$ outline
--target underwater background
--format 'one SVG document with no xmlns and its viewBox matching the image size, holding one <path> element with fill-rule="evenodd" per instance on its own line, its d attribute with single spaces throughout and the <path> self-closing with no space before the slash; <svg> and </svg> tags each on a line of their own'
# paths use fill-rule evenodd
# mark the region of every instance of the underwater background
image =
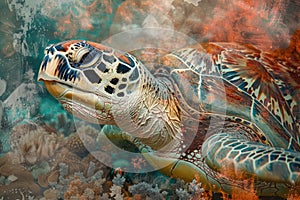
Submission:
<svg viewBox="0 0 300 200">
<path fill-rule="evenodd" d="M 275 56 L 291 60 L 299 67 L 300 59 L 300 2 L 296 0 L 270 0 L 266 1 L 244 0 L 142 0 L 52 0 L 0 0 L 0 169 L 0 199 L 164 199 L 223 199 L 222 195 L 204 191 L 199 182 L 185 183 L 181 180 L 168 178 L 156 171 L 145 173 L 136 173 L 126 172 L 126 168 L 132 167 L 138 170 L 147 166 L 146 162 L 138 158 L 130 160 L 114 151 L 109 155 L 103 154 L 103 149 L 110 151 L 110 146 L 97 147 L 97 151 L 110 165 L 104 164 L 93 156 L 87 146 L 94 147 L 101 129 L 101 125 L 93 125 L 74 118 L 64 110 L 61 106 L 45 89 L 42 83 L 36 81 L 39 67 L 44 55 L 45 46 L 70 39 L 80 39 L 101 42 L 117 34 L 139 28 L 153 27 L 174 30 L 200 43 L 212 41 L 251 43 L 264 50 L 272 52 Z"/>
</svg>

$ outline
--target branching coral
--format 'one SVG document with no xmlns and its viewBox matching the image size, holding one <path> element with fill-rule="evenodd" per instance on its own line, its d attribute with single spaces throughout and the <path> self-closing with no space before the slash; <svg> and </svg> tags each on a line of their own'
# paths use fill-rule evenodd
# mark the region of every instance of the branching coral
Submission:
<svg viewBox="0 0 300 200">
<path fill-rule="evenodd" d="M 60 180 L 68 180 L 76 174 L 80 173 L 86 177 L 92 177 L 97 170 L 105 169 L 105 166 L 97 160 L 90 154 L 82 158 L 72 152 L 66 148 L 61 148 L 57 153 L 50 163 L 51 171 L 45 174 L 40 174 L 37 179 L 40 186 L 44 188 L 48 188 L 54 184 L 58 183 L 66 189 L 70 182 L 63 182 Z M 107 173 L 104 174 L 107 175 Z"/>
<path fill-rule="evenodd" d="M 103 172 L 102 170 L 99 170 L 93 173 L 92 173 L 95 163 L 91 162 L 89 167 L 88 173 L 90 176 L 85 175 L 80 171 L 73 173 L 74 174 L 69 173 L 69 166 L 64 163 L 59 163 L 59 176 L 57 182 L 51 184 L 53 188 L 57 191 L 57 198 L 71 199 L 73 198 L 94 199 L 94 197 L 98 197 L 103 191 L 102 185 L 106 180 L 102 178 Z"/>
<path fill-rule="evenodd" d="M 51 119 L 45 119 L 47 124 L 52 127 L 60 133 L 65 134 L 63 135 L 68 135 L 76 130 L 75 125 L 73 119 L 69 117 L 67 113 L 63 113 L 59 112 L 58 113 L 55 118 L 51 114 Z M 48 103 L 47 105 L 43 105 L 44 107 L 49 106 Z M 45 107 L 44 109 L 46 109 Z"/>
<path fill-rule="evenodd" d="M 129 187 L 129 192 L 133 194 L 134 195 L 138 195 L 142 197 L 142 199 L 145 199 L 147 197 L 153 199 L 165 199 L 167 192 L 165 191 L 161 192 L 157 185 L 154 188 L 153 185 L 145 182 L 142 182 L 135 185 Z"/>
</svg>

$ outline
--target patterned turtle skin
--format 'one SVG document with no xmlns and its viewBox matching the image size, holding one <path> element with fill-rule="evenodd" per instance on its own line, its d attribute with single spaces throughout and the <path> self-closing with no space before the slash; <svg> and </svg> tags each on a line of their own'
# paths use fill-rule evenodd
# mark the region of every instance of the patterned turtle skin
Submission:
<svg viewBox="0 0 300 200">
<path fill-rule="evenodd" d="M 299 70 L 290 63 L 273 58 L 271 54 L 261 51 L 253 46 L 229 43 L 210 43 L 177 50 L 162 57 L 155 67 L 146 66 L 132 55 L 94 42 L 73 40 L 46 47 L 44 59 L 39 70 L 38 80 L 43 81 L 47 89 L 63 106 L 68 111 L 80 118 L 98 124 L 106 124 L 103 130 L 107 130 L 107 136 L 113 139 L 118 137 L 134 143 L 150 164 L 169 176 L 190 181 L 197 178 L 207 190 L 228 193 L 253 191 L 260 196 L 279 196 L 286 197 L 300 191 L 300 83 Z M 159 156 L 154 152 L 162 150 L 167 153 Z"/>
</svg>

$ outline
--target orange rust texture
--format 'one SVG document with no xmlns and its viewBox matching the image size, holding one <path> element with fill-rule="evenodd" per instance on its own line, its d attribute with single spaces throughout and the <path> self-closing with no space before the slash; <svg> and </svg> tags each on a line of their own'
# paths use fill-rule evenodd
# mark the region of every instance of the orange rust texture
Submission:
<svg viewBox="0 0 300 200">
<path fill-rule="evenodd" d="M 285 5 L 286 1 L 256 1 L 252 0 L 242 1 L 233 1 L 219 0 L 216 7 L 213 10 L 213 17 L 209 18 L 206 24 L 203 24 L 204 33 L 212 35 L 209 39 L 211 41 L 215 41 L 238 42 L 255 44 L 266 49 L 271 49 L 280 44 L 279 43 L 288 39 L 287 29 L 282 22 L 282 14 L 286 8 Z"/>
<path fill-rule="evenodd" d="M 155 26 L 168 28 L 172 28 L 196 39 L 200 42 L 214 41 L 223 42 L 240 42 L 246 44 L 253 44 L 264 50 L 273 50 L 279 48 L 286 48 L 289 44 L 291 35 L 300 27 L 299 18 L 300 14 L 297 11 L 300 6 L 300 2 L 289 0 L 272 0 L 266 1 L 244 0 L 236 0 L 232 1 L 224 0 L 205 0 L 199 1 L 197 6 L 180 0 L 173 0 L 159 1 L 147 0 L 139 2 L 132 0 L 125 0 L 117 10 L 114 19 L 111 32 L 116 33 L 128 29 L 133 25 L 139 27 L 143 27 L 146 20 L 147 16 L 153 16 L 158 24 L 152 24 Z"/>
<path fill-rule="evenodd" d="M 231 199 L 232 200 L 258 200 L 259 198 L 256 194 L 255 188 L 254 187 L 254 183 L 255 177 L 249 177 L 249 178 L 245 180 L 246 175 L 247 176 L 244 172 L 238 171 L 236 172 L 229 167 L 225 167 L 229 165 L 227 165 L 225 164 L 221 172 L 223 174 L 228 177 L 230 177 L 239 180 L 244 180 L 245 185 L 248 185 L 247 188 L 248 191 L 243 191 L 243 192 L 240 190 L 235 191 L 234 187 L 233 189 Z M 223 197 L 226 198 L 226 196 Z"/>
<path fill-rule="evenodd" d="M 53 32 L 54 36 L 58 38 L 76 38 L 83 37 L 87 35 L 93 35 L 94 31 L 103 33 L 102 26 L 100 28 L 99 24 L 105 23 L 109 20 L 109 16 L 113 13 L 113 0 L 100 0 L 102 1 L 95 0 L 83 3 L 83 1 L 79 0 L 74 0 L 74 1 L 67 3 L 56 1 L 45 1 L 42 10 L 42 14 L 43 14 L 55 22 L 56 31 Z M 97 35 L 92 38 L 95 40 L 94 37 L 100 37 Z"/>
<path fill-rule="evenodd" d="M 290 40 L 290 45 L 286 48 L 282 49 L 278 49 L 273 52 L 275 57 L 285 60 L 289 61 L 294 64 L 296 68 L 300 69 L 300 26 L 298 31 L 297 29 L 292 36 Z"/>
</svg>

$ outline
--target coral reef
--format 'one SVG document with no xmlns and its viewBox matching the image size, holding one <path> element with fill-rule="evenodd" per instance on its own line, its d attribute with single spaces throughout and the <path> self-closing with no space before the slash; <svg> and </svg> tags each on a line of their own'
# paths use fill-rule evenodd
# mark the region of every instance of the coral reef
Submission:
<svg viewBox="0 0 300 200">
<path fill-rule="evenodd" d="M 62 109 L 57 107 L 55 108 L 57 112 L 56 113 L 58 114 L 54 115 L 55 114 L 48 115 L 49 110 L 54 110 L 53 103 L 55 102 L 50 102 L 46 100 L 47 102 L 48 103 L 43 103 L 43 109 L 42 107 L 41 112 L 45 114 L 44 115 L 43 119 L 47 125 L 54 128 L 58 132 L 63 134 L 66 136 L 67 136 L 76 131 L 76 129 L 73 118 L 68 115 L 70 114 L 62 112 Z M 48 106 L 46 107 L 44 107 L 44 106 Z"/>
<path fill-rule="evenodd" d="M 69 149 L 70 151 L 79 156 L 83 156 L 82 157 L 88 154 L 88 150 L 86 148 L 84 143 L 81 139 L 79 135 L 76 133 L 72 134 L 68 138 L 65 143 L 65 147 Z"/>
<path fill-rule="evenodd" d="M 11 147 L 12 151 L 0 159 L 0 197 L 9 198 L 19 198 L 34 199 L 43 196 L 43 199 L 130 199 L 154 199 L 177 198 L 185 196 L 191 198 L 196 195 L 201 196 L 204 191 L 199 184 L 195 182 L 188 184 L 183 183 L 164 176 L 157 172 L 141 174 L 124 173 L 120 170 L 109 168 L 102 164 L 94 155 L 105 155 L 95 147 L 87 150 L 86 145 L 91 146 L 95 146 L 95 139 L 98 135 L 98 130 L 89 125 L 83 124 L 73 133 L 68 136 L 64 136 L 59 134 L 51 127 L 44 125 L 40 125 L 33 123 L 15 125 L 11 132 Z M 16 168 L 11 168 L 12 164 Z M 13 192 L 15 196 L 11 196 Z M 92 152 L 89 150 L 96 150 Z"/>
<path fill-rule="evenodd" d="M 22 124 L 14 127 L 10 135 L 11 147 L 12 151 L 17 155 L 20 163 L 24 163 L 26 164 L 33 165 L 43 161 L 51 159 L 57 151 L 61 147 L 63 138 L 57 134 L 53 132 L 50 128 L 40 126 L 33 124 Z"/>
<path fill-rule="evenodd" d="M 91 126 L 89 125 L 83 125 L 79 127 L 78 128 L 78 129 L 66 139 L 65 146 L 67 148 L 72 152 L 76 154 L 81 157 L 88 154 L 88 152 L 93 151 L 95 151 L 97 147 L 96 148 L 95 138 L 97 138 L 99 131 Z"/>
<path fill-rule="evenodd" d="M 0 198 L 9 200 L 9 199 L 13 200 L 18 199 L 27 199 L 39 197 L 41 196 L 41 191 L 39 186 L 35 183 L 32 175 L 29 170 L 28 170 L 23 166 L 15 161 L 14 157 L 16 156 L 11 154 L 7 154 L 0 158 L 0 179 L 2 179 L 0 186 Z"/>
<path fill-rule="evenodd" d="M 71 166 L 64 163 L 60 163 L 59 166 L 57 182 L 50 182 L 50 188 L 45 195 L 56 195 L 56 198 L 71 199 L 113 199 L 117 200 L 134 198 L 132 199 L 164 199 L 168 198 L 191 199 L 204 199 L 204 189 L 196 181 L 186 184 L 179 180 L 180 184 L 176 182 L 172 185 L 178 186 L 173 191 L 169 189 L 173 187 L 169 185 L 168 190 L 163 190 L 159 188 L 158 184 L 148 183 L 145 182 L 141 179 L 139 183 L 131 185 L 128 182 L 130 177 L 126 178 L 117 173 L 112 180 L 109 175 L 104 175 L 103 170 L 99 170 L 95 166 L 95 162 L 90 162 L 86 172 L 70 172 L 69 167 Z M 152 176 L 150 175 L 144 174 L 141 176 Z M 127 175 L 131 177 L 136 175 Z"/>
<path fill-rule="evenodd" d="M 98 130 L 84 123 L 73 133 L 68 136 L 59 135 L 52 127 L 32 123 L 16 125 L 11 132 L 12 151 L 0 159 L 0 198 L 9 199 L 21 198 L 30 199 L 36 199 L 42 197 L 42 199 L 118 199 L 181 199 L 198 200 L 216 198 L 216 194 L 210 194 L 202 188 L 201 182 L 195 180 L 190 183 L 186 183 L 179 179 L 173 179 L 163 175 L 158 172 L 140 173 L 138 174 L 123 172 L 121 168 L 117 169 L 113 169 L 102 164 L 95 155 L 103 153 L 95 147 L 91 148 L 94 152 L 85 146 L 95 146 L 95 139 L 98 135 Z M 233 193 L 232 198 L 251 197 L 253 200 L 258 198 L 255 193 L 247 194 Z M 143 161 L 135 160 L 138 169 L 143 166 Z M 122 159 L 119 158 L 118 162 L 122 163 Z M 117 161 L 112 160 L 115 166 Z"/>
<path fill-rule="evenodd" d="M 103 190 L 102 186 L 105 181 L 102 177 L 104 172 L 101 170 L 96 171 L 95 167 L 95 163 L 90 162 L 86 175 L 82 172 L 83 170 L 76 172 L 70 172 L 69 167 L 71 166 L 64 163 L 59 164 L 58 178 L 57 182 L 50 183 L 52 190 L 56 190 L 57 198 L 72 199 L 77 198 L 79 199 L 84 197 L 89 199 L 93 199 L 101 194 Z M 93 195 L 91 196 L 88 195 Z"/>
<path fill-rule="evenodd" d="M 274 57 L 276 57 L 289 62 L 293 63 L 294 64 L 289 66 L 293 67 L 294 65 L 295 69 L 300 70 L 300 30 L 296 30 L 292 36 L 290 41 L 290 45 L 286 48 L 282 49 L 276 49 L 274 52 Z"/>
</svg>

